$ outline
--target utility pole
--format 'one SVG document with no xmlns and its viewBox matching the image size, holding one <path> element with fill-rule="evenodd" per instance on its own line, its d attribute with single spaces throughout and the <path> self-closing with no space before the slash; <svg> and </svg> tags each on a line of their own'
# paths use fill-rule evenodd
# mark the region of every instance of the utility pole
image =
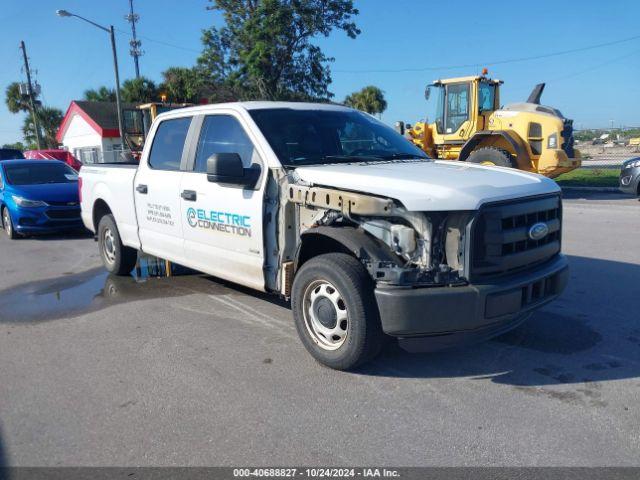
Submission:
<svg viewBox="0 0 640 480">
<path fill-rule="evenodd" d="M 112 24 L 107 31 L 110 33 L 110 40 L 111 42 L 113 59 L 115 76 L 116 90 L 115 89 L 116 98 L 117 116 L 120 136 L 123 146 L 126 144 L 126 140 L 124 134 L 121 101 L 120 86 L 119 71 L 118 67 L 117 54 L 114 29 Z"/>
<path fill-rule="evenodd" d="M 134 13 L 133 0 L 129 0 L 130 8 L 130 14 L 124 17 L 131 25 L 132 35 L 132 39 L 129 43 L 131 48 L 130 53 L 134 60 L 136 78 L 140 78 L 139 63 L 139 58 L 144 52 L 140 49 L 141 45 L 141 41 L 137 39 L 136 30 L 136 24 L 140 18 L 138 14 Z"/>
<path fill-rule="evenodd" d="M 23 53 L 24 67 L 26 72 L 27 80 L 27 94 L 29 98 L 31 112 L 35 129 L 36 141 L 38 149 L 42 148 L 41 144 L 42 142 L 40 129 L 38 119 L 36 105 L 33 88 L 31 80 L 31 74 L 28 61 L 28 57 L 26 52 L 25 41 L 20 41 L 20 47 Z"/>
</svg>

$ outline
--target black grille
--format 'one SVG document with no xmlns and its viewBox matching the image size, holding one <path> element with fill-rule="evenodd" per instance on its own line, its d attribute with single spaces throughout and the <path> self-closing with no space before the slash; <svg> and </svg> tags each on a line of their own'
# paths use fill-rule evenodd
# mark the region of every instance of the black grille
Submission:
<svg viewBox="0 0 640 480">
<path fill-rule="evenodd" d="M 79 202 L 77 201 L 70 202 L 50 201 L 45 202 L 51 206 L 79 206 Z"/>
<path fill-rule="evenodd" d="M 528 137 L 539 138 L 543 137 L 542 136 L 542 128 L 541 124 L 534 122 L 530 122 L 529 125 L 528 133 Z"/>
<path fill-rule="evenodd" d="M 59 220 L 71 220 L 71 219 L 75 220 L 80 218 L 80 209 L 75 209 L 53 210 L 46 210 L 46 214 L 50 219 Z"/>
<path fill-rule="evenodd" d="M 482 207 L 473 227 L 472 238 L 472 250 L 471 275 L 475 278 L 506 274 L 521 270 L 542 262 L 557 254 L 560 250 L 561 234 L 561 201 L 558 194 L 513 202 L 494 204 Z M 529 230 L 535 223 L 545 223 L 549 229 L 547 235 L 537 241 L 529 237 Z"/>
</svg>

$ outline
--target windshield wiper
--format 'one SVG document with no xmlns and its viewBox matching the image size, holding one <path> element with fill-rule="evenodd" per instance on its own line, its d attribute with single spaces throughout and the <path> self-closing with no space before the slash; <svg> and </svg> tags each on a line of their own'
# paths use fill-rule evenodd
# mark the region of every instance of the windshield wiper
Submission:
<svg viewBox="0 0 640 480">
<path fill-rule="evenodd" d="M 294 165 L 309 165 L 329 163 L 352 162 L 380 161 L 385 159 L 383 157 L 371 155 L 366 156 L 350 155 L 322 155 L 324 156 L 312 157 L 302 157 L 294 159 L 293 160 Z"/>
<path fill-rule="evenodd" d="M 415 154 L 407 153 L 394 153 L 392 154 L 384 155 L 380 157 L 386 160 L 399 159 L 427 159 L 427 157 L 423 157 Z"/>
</svg>

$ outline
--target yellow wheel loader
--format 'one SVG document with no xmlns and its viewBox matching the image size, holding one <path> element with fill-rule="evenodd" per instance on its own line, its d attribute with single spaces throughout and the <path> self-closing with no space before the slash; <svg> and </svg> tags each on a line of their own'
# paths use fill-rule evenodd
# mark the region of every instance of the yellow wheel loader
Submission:
<svg viewBox="0 0 640 480">
<path fill-rule="evenodd" d="M 168 103 L 163 101 L 161 102 L 152 102 L 123 109 L 124 125 L 125 140 L 134 157 L 138 159 L 142 151 L 147 136 L 152 123 L 159 114 L 168 111 L 194 105 L 189 103 Z"/>
<path fill-rule="evenodd" d="M 499 91 L 502 80 L 487 78 L 485 69 L 483 75 L 437 80 L 426 88 L 425 96 L 428 101 L 434 89 L 437 93 L 436 115 L 433 123 L 419 122 L 412 127 L 398 121 L 397 129 L 433 158 L 465 161 L 482 164 L 517 168 L 526 171 L 539 173 L 552 178 L 579 167 L 581 163 L 579 153 L 574 147 L 572 120 L 566 119 L 557 109 L 539 104 L 544 84 L 537 85 L 526 102 L 511 104 L 500 108 Z"/>
</svg>

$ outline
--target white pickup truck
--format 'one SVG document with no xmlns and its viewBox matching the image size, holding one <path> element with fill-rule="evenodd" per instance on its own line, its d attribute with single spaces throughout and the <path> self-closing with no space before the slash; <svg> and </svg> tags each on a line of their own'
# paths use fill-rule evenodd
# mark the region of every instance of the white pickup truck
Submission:
<svg viewBox="0 0 640 480">
<path fill-rule="evenodd" d="M 562 207 L 559 187 L 550 179 L 516 170 L 447 161 L 433 161 L 396 132 L 369 115 L 344 107 L 325 104 L 250 102 L 200 106 L 160 114 L 152 126 L 139 165 L 86 165 L 80 171 L 82 220 L 96 234 L 103 262 L 111 273 L 126 275 L 133 268 L 138 250 L 246 286 L 290 299 L 295 325 L 305 347 L 320 362 L 335 369 L 350 369 L 376 356 L 387 336 L 407 339 L 432 336 L 452 343 L 496 335 L 516 326 L 534 310 L 560 295 L 568 279 L 567 261 L 560 252 Z"/>
</svg>

